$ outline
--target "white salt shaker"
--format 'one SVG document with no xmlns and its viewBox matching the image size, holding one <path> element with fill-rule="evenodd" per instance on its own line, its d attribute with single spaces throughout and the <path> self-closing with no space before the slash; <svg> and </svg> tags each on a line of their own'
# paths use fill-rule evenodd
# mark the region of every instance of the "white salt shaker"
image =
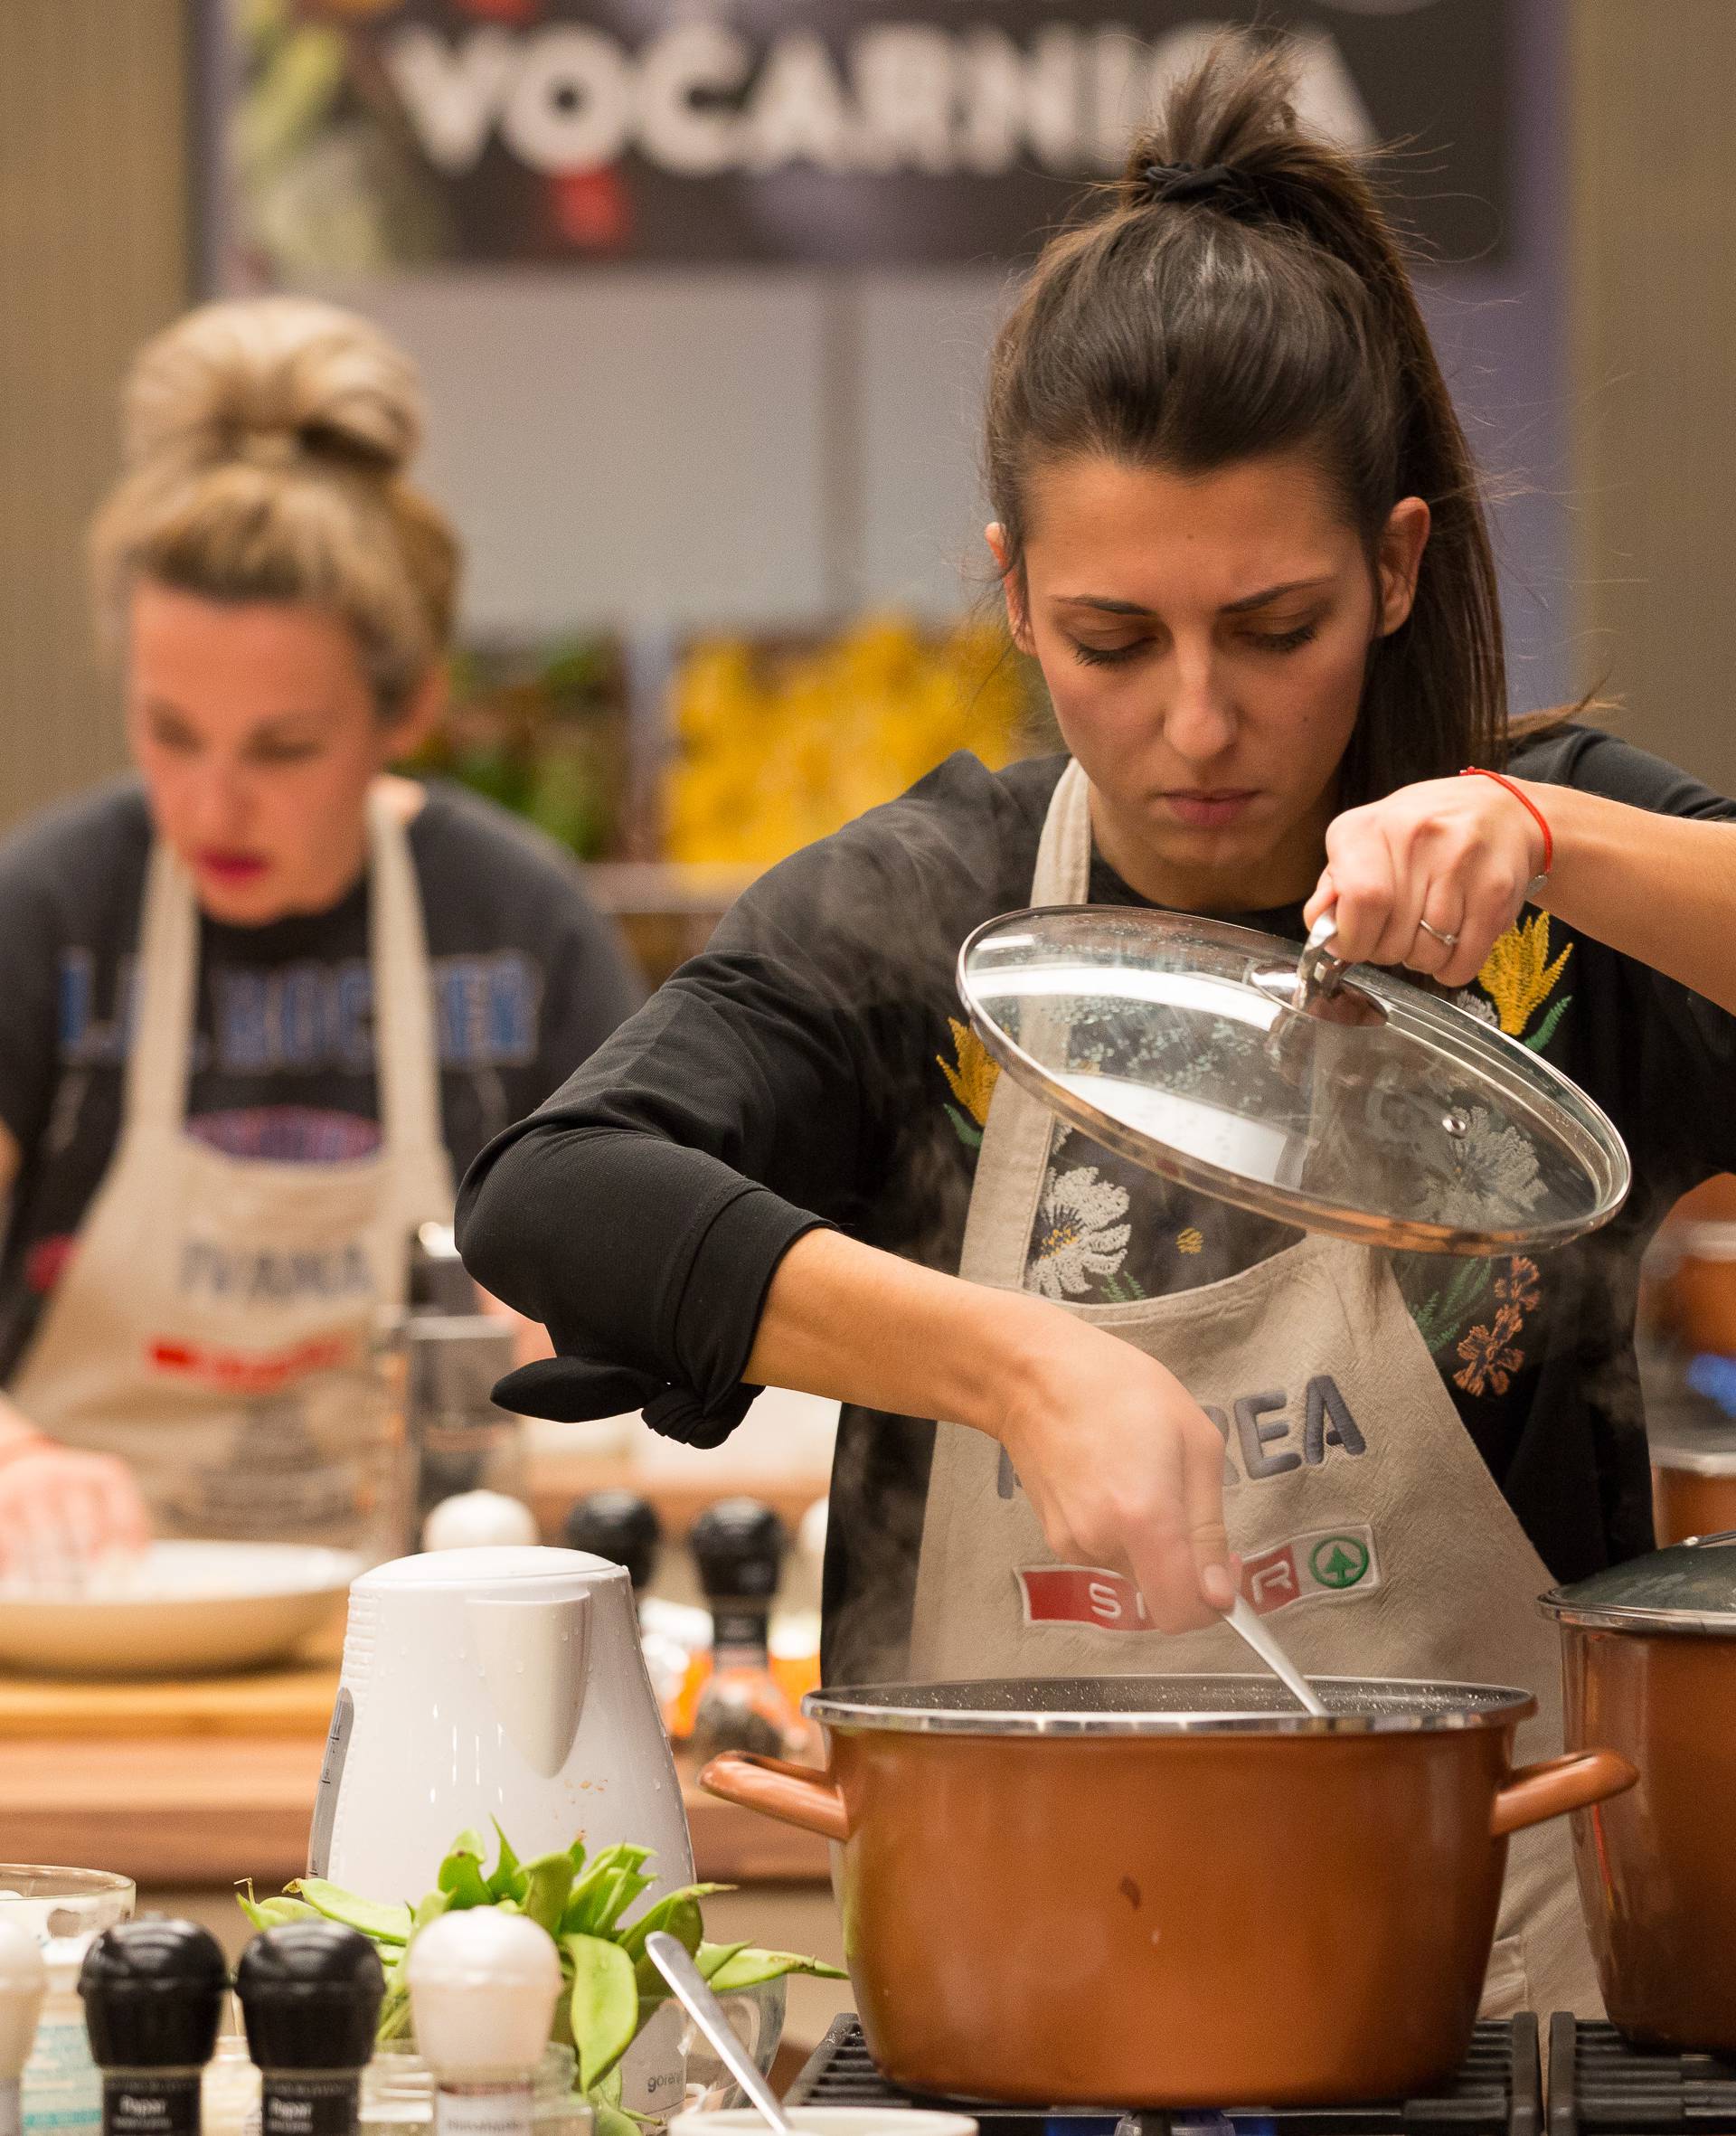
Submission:
<svg viewBox="0 0 1736 2136">
<path fill-rule="evenodd" d="M 554 2009 L 562 1984 L 559 1956 L 549 1934 L 525 1916 L 480 1908 L 439 1916 L 418 1933 L 405 1960 L 417 2050 L 435 2078 L 434 2136 L 533 2136 L 534 2074 L 550 2039 Z"/>
</svg>

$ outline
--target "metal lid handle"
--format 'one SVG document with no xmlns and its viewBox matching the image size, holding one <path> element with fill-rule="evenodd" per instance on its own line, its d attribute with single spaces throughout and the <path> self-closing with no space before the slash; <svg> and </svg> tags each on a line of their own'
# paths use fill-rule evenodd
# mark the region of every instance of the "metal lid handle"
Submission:
<svg viewBox="0 0 1736 2136">
<path fill-rule="evenodd" d="M 1293 1006 L 1306 1014 L 1316 1002 L 1335 994 L 1349 964 L 1331 953 L 1326 947 L 1336 936 L 1335 909 L 1328 909 L 1316 921 L 1298 959 L 1297 990 Z"/>
</svg>

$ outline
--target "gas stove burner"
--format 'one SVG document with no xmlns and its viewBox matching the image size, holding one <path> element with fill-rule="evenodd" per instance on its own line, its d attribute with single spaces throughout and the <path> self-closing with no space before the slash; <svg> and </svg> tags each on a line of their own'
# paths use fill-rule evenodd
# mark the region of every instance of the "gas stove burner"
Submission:
<svg viewBox="0 0 1736 2136">
<path fill-rule="evenodd" d="M 1471 2047 L 1456 2077 L 1429 2097 L 1397 2102 L 1324 2106 L 1129 2114 L 1071 2107 L 1040 2110 L 1024 2106 L 931 2100 L 899 2092 L 880 2075 L 865 2047 L 856 2017 L 840 2016 L 788 2093 L 785 2104 L 817 2106 L 951 2106 L 974 2115 L 986 2136 L 1543 2136 L 1538 2024 L 1531 2015 L 1477 2025 Z M 1630 2125 L 1623 2136 L 1638 2136 L 1665 2125 L 1654 2122 Z M 1550 2136 L 1577 2136 L 1574 2129 L 1556 2130 L 1552 2115 Z"/>
<path fill-rule="evenodd" d="M 1656 2136 L 1656 2131 L 1692 2131 L 1708 2136 L 1736 2136 L 1736 2064 L 1706 2055 L 1643 2047 L 1629 2043 L 1610 2024 L 1582 2022 L 1563 2012 L 1552 2018 L 1549 2039 L 1549 2136 Z"/>
</svg>

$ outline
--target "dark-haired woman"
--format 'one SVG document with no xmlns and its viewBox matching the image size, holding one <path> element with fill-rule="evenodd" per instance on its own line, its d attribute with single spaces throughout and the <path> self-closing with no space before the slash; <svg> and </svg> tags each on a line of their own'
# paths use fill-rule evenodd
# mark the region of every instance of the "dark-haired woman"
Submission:
<svg viewBox="0 0 1736 2136">
<path fill-rule="evenodd" d="M 1731 807 L 1668 767 L 1580 725 L 1524 742 L 1508 736 L 1495 579 L 1467 450 L 1392 233 L 1354 165 L 1295 129 L 1280 55 L 1236 44 L 1181 87 L 1109 214 L 1050 246 L 995 349 L 987 400 L 991 531 L 1015 637 L 1041 663 L 1070 755 L 991 774 L 966 758 L 768 875 L 692 963 L 541 1111 L 484 1153 L 461 1201 L 463 1249 L 482 1282 L 550 1327 L 560 1356 L 517 1376 L 517 1407 L 573 1416 L 645 1404 L 653 1424 L 700 1445 L 721 1441 L 767 1381 L 844 1399 L 826 1581 L 831 1680 L 1234 1668 L 1230 1542 L 1308 1669 L 1526 1684 L 1543 1707 L 1521 1749 L 1541 1756 L 1561 1726 L 1553 1636 L 1533 1608 L 1541 1588 L 1650 1546 L 1631 1340 L 1636 1258 L 1663 1210 L 1699 1177 L 1736 1165 L 1736 831 Z M 1080 901 L 1211 912 L 1296 939 L 1335 900 L 1344 952 L 1425 974 L 1561 1066 L 1612 1113 L 1630 1141 L 1638 1185 L 1598 1240 L 1539 1259 L 1401 1263 L 1235 1212 L 1142 1177 L 1001 1081 L 958 1020 L 953 960 L 967 931 L 999 911 Z M 1514 1845 L 1488 2008 L 1597 2008 L 1561 1825 Z M 1074 1586 L 1027 1576 L 1060 1564 L 1106 1569 Z"/>
</svg>

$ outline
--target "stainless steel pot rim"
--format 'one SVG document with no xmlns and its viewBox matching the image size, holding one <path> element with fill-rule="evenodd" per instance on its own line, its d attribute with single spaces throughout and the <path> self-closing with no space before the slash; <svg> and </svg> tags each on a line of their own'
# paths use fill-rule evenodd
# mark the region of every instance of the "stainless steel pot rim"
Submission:
<svg viewBox="0 0 1736 2136">
<path fill-rule="evenodd" d="M 1310 1677 L 1310 1682 L 1333 1710 L 1322 1718 L 1298 1710 L 1275 1678 L 1249 1675 L 1177 1675 L 1008 1679 L 836 1688 L 807 1695 L 804 1713 L 836 1732 L 1066 1738 L 1200 1735 L 1300 1736 L 1439 1733 L 1508 1726 L 1535 1709 L 1532 1693 L 1518 1687 L 1392 1678 Z"/>
</svg>

